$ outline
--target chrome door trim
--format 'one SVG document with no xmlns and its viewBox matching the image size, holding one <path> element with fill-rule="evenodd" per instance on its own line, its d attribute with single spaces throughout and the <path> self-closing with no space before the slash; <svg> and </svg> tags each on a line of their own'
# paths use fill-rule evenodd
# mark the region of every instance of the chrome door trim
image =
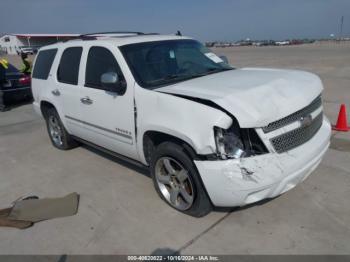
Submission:
<svg viewBox="0 0 350 262">
<path fill-rule="evenodd" d="M 67 115 L 65 115 L 66 118 L 72 120 L 76 121 L 83 124 L 96 128 L 113 134 L 119 136 L 132 140 L 132 137 L 133 136 L 129 135 L 115 131 L 116 130 L 111 130 L 94 124 L 81 120 L 77 119 Z"/>
</svg>

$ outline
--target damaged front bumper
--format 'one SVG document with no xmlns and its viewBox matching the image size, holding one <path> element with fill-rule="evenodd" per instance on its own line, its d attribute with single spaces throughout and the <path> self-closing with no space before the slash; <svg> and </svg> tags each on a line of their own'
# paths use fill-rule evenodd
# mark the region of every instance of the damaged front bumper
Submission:
<svg viewBox="0 0 350 262">
<path fill-rule="evenodd" d="M 212 202 L 216 206 L 241 206 L 259 201 L 268 198 L 273 198 L 293 188 L 299 183 L 306 179 L 310 174 L 319 164 L 329 145 L 331 130 L 330 122 L 325 118 L 321 127 L 312 139 L 297 148 L 281 154 L 275 153 L 270 153 L 262 155 L 245 158 L 225 160 L 205 161 L 195 161 L 195 164 L 201 176 L 202 180 Z"/>
</svg>

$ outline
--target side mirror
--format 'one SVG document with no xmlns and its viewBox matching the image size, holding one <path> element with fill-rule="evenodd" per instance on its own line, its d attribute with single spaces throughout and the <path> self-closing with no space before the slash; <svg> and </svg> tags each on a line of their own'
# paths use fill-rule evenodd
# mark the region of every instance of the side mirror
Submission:
<svg viewBox="0 0 350 262">
<path fill-rule="evenodd" d="M 104 87 L 106 91 L 115 92 L 118 94 L 124 94 L 126 89 L 126 87 L 125 82 L 122 82 L 119 78 L 118 74 L 115 72 L 108 72 L 101 75 L 101 77 L 100 82 L 101 80 L 102 87 Z"/>
<path fill-rule="evenodd" d="M 222 55 L 218 57 L 220 57 L 226 64 L 229 64 L 228 58 L 226 56 Z"/>
</svg>

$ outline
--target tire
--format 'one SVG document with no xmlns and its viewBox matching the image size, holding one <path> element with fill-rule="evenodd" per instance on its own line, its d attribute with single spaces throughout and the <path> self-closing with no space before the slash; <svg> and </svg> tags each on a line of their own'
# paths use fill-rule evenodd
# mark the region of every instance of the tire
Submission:
<svg viewBox="0 0 350 262">
<path fill-rule="evenodd" d="M 4 93 L 1 89 L 0 91 L 0 112 L 2 112 L 6 111 L 5 99 L 4 98 Z"/>
<path fill-rule="evenodd" d="M 163 199 L 168 205 L 181 212 L 194 217 L 201 217 L 206 215 L 212 211 L 212 205 L 203 185 L 198 172 L 191 158 L 185 153 L 184 148 L 177 144 L 170 142 L 165 142 L 157 146 L 151 157 L 150 167 L 152 179 L 156 190 L 161 199 Z"/>
<path fill-rule="evenodd" d="M 70 135 L 65 128 L 55 108 L 47 108 L 44 113 L 47 129 L 50 139 L 54 147 L 55 147 L 61 150 L 68 150 L 74 148 L 78 146 L 78 144 Z"/>
</svg>

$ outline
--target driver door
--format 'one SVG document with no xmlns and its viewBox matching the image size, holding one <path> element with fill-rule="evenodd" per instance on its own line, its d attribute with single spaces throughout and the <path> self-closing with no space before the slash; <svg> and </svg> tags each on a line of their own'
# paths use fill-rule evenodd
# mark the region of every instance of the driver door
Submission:
<svg viewBox="0 0 350 262">
<path fill-rule="evenodd" d="M 85 82 L 82 88 L 80 101 L 81 115 L 80 123 L 83 125 L 82 138 L 97 145 L 126 156 L 134 159 L 138 159 L 135 140 L 134 111 L 133 83 L 126 83 L 126 89 L 124 93 L 111 92 L 102 86 L 101 81 L 101 76 L 106 73 L 117 73 L 119 81 L 126 81 L 120 68 L 116 58 L 117 53 L 112 53 L 110 48 L 99 46 L 91 46 L 85 55 L 86 63 L 85 78 Z"/>
</svg>

